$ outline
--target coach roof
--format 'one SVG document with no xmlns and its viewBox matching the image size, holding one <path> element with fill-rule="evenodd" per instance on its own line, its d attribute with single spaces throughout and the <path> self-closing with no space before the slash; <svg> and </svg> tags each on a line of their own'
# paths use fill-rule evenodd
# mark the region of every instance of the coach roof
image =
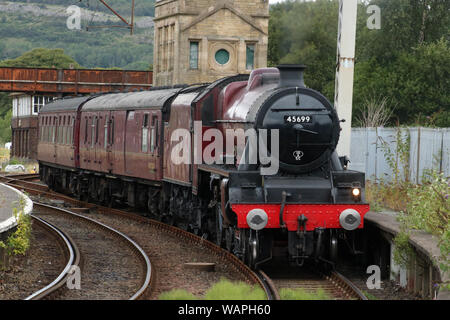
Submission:
<svg viewBox="0 0 450 320">
<path fill-rule="evenodd" d="M 44 106 L 40 109 L 40 113 L 47 113 L 65 111 L 77 111 L 80 105 L 84 103 L 88 100 L 92 98 L 91 96 L 84 96 L 82 97 L 74 97 L 59 99 L 49 103 Z"/>
<path fill-rule="evenodd" d="M 83 107 L 82 111 L 109 110 L 115 110 L 138 109 L 155 107 L 162 108 L 166 102 L 180 91 L 180 88 L 170 88 L 172 89 L 155 90 L 138 92 L 124 93 L 107 94 L 99 96 L 87 102 Z"/>
</svg>

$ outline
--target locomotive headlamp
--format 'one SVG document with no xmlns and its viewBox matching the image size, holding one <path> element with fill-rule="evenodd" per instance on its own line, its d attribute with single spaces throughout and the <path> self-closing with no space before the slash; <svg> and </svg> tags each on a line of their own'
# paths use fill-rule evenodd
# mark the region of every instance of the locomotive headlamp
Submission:
<svg viewBox="0 0 450 320">
<path fill-rule="evenodd" d="M 352 193 L 354 197 L 359 197 L 361 192 L 359 191 L 361 190 L 357 188 L 353 188 Z"/>
<path fill-rule="evenodd" d="M 250 228 L 257 231 L 264 229 L 268 222 L 268 216 L 267 214 L 264 210 L 256 208 L 258 209 L 252 209 L 247 215 L 246 221 Z"/>
<path fill-rule="evenodd" d="M 353 209 L 347 209 L 343 211 L 342 211 L 339 218 L 340 225 L 346 230 L 351 231 L 357 229 L 361 223 L 361 217 L 358 211 L 357 211 Z"/>
</svg>

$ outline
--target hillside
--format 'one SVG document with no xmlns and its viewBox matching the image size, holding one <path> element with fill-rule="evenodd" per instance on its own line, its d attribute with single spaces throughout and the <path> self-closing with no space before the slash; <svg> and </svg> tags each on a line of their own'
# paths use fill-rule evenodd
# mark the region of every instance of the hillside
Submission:
<svg viewBox="0 0 450 320">
<path fill-rule="evenodd" d="M 91 28 L 94 26 L 115 25 L 119 24 L 119 20 L 98 1 L 92 0 L 73 1 L 59 0 L 32 0 L 30 1 L 9 1 L 0 3 L 0 60 L 15 58 L 34 48 L 63 48 L 66 54 L 73 57 L 82 67 L 91 68 L 114 68 L 148 70 L 153 61 L 153 26 L 152 17 L 154 10 L 154 0 L 136 1 L 136 30 L 134 35 L 130 36 L 128 29 L 116 28 Z M 70 4 L 75 4 L 82 8 L 82 30 L 68 30 L 66 23 L 68 15 L 65 10 Z M 109 4 L 128 20 L 131 7 L 131 0 L 108 0 Z M 89 31 L 85 30 L 89 26 Z"/>
</svg>

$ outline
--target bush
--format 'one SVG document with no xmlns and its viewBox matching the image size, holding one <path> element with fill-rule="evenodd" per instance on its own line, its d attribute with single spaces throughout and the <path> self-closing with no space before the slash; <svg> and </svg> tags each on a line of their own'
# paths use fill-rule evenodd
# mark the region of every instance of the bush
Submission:
<svg viewBox="0 0 450 320">
<path fill-rule="evenodd" d="M 431 169 L 423 179 L 422 184 L 409 188 L 407 194 L 408 200 L 406 210 L 400 217 L 400 221 L 409 229 L 413 229 L 424 230 L 438 237 L 441 254 L 441 259 L 440 266 L 445 271 L 450 271 L 450 262 L 449 258 L 450 250 L 450 222 L 449 218 L 450 212 L 450 178 L 444 176 L 444 174 Z"/>
<path fill-rule="evenodd" d="M 31 238 L 31 217 L 25 214 L 24 210 L 25 206 L 25 200 L 23 197 L 19 202 L 19 209 L 15 208 L 13 210 L 14 216 L 17 222 L 17 227 L 15 232 L 10 235 L 6 241 L 0 241 L 0 248 L 2 248 L 8 256 L 19 255 L 25 255 L 30 246 Z M 3 267 L 7 266 L 7 261 L 3 261 L 4 264 Z"/>
</svg>

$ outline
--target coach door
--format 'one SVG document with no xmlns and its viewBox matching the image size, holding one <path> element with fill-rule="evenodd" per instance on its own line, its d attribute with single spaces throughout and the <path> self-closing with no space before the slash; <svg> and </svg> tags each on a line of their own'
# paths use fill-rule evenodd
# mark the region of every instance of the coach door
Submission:
<svg viewBox="0 0 450 320">
<path fill-rule="evenodd" d="M 112 151 L 112 146 L 114 142 L 114 118 L 111 111 L 104 114 L 106 115 L 105 116 L 104 127 L 103 146 L 105 153 L 105 162 L 103 166 L 110 174 L 112 172 L 114 168 L 113 167 L 114 159 Z"/>
<path fill-rule="evenodd" d="M 142 153 L 146 154 L 146 160 L 145 158 L 146 166 L 143 170 L 148 171 L 149 178 L 156 180 L 159 178 L 159 174 L 161 166 L 160 159 L 161 159 L 160 154 L 159 144 L 160 134 L 160 114 L 158 111 L 154 111 L 150 113 L 146 113 L 143 115 L 142 130 L 141 136 L 142 138 Z"/>
<path fill-rule="evenodd" d="M 58 137 L 57 136 L 58 130 L 57 130 L 59 125 L 58 121 L 58 117 L 54 116 L 56 117 L 53 117 L 53 125 L 52 136 L 53 150 L 54 156 L 53 154 L 54 161 L 56 164 L 58 160 L 57 157 L 57 141 Z"/>
<path fill-rule="evenodd" d="M 150 141 L 150 151 L 152 155 L 152 161 L 154 164 L 153 171 L 155 180 L 161 178 L 161 169 L 162 165 L 161 156 L 160 142 L 161 136 L 161 114 L 159 111 L 152 114 L 151 120 Z"/>
<path fill-rule="evenodd" d="M 136 156 L 139 151 L 140 144 L 138 140 L 139 134 L 139 128 L 135 112 L 135 110 L 131 111 L 127 111 L 127 115 L 125 131 L 124 152 L 125 173 L 129 174 L 133 174 L 133 166 L 136 162 Z"/>
</svg>

